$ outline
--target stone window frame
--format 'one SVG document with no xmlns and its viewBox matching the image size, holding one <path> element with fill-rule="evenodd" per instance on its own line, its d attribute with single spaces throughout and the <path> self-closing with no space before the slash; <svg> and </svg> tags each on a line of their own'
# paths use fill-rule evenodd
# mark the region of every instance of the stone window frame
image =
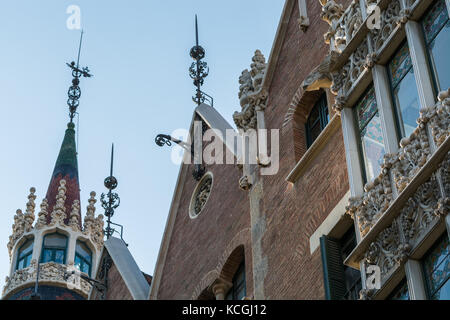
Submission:
<svg viewBox="0 0 450 320">
<path fill-rule="evenodd" d="M 191 219 L 195 219 L 203 212 L 206 205 L 210 197 L 212 189 L 213 189 L 214 181 L 214 177 L 213 172 L 209 171 L 205 173 L 201 179 L 197 184 L 193 191 L 189 207 L 189 216 Z M 205 182 L 207 178 L 211 178 L 211 185 L 209 193 L 205 201 L 203 206 L 199 212 L 197 214 L 195 211 L 195 206 L 196 198 L 201 188 Z"/>
<path fill-rule="evenodd" d="M 421 110 L 436 103 L 433 75 L 428 63 L 428 55 L 421 23 L 422 18 L 434 4 L 433 1 L 418 19 L 407 21 L 404 27 L 406 35 L 398 44 L 402 43 L 405 39 L 408 43 L 415 75 Z M 386 153 L 396 153 L 399 148 L 400 137 L 397 131 L 395 109 L 390 91 L 390 85 L 386 64 L 375 63 L 372 69 L 372 76 L 376 99 L 380 114 Z M 341 120 L 350 188 L 350 197 L 360 197 L 364 192 L 363 168 L 360 160 L 360 155 L 357 147 L 359 137 L 357 129 L 357 122 L 352 108 L 344 107 L 341 113 Z M 421 261 L 408 258 L 403 270 L 407 279 L 409 295 L 411 300 L 428 300 Z M 447 233 L 450 237 L 450 215 L 447 215 L 445 222 Z M 449 17 L 450 15 L 450 0 L 445 0 Z M 364 266 L 361 262 L 362 280 L 365 284 Z M 361 242 L 361 234 L 357 232 L 357 242 Z M 435 243 L 431 242 L 427 245 L 430 249 Z M 355 218 L 355 227 L 359 230 Z M 365 92 L 366 85 L 361 90 Z"/>
</svg>

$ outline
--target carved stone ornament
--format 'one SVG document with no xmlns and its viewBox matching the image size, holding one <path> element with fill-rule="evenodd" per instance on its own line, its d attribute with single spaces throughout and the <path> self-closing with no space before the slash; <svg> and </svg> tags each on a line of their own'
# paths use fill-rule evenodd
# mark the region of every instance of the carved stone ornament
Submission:
<svg viewBox="0 0 450 320">
<path fill-rule="evenodd" d="M 47 263 L 40 264 L 39 277 L 39 282 L 47 282 L 58 283 L 62 286 L 66 286 L 70 289 L 75 289 L 86 297 L 88 296 L 92 286 L 85 280 L 79 277 L 75 279 L 71 279 L 71 277 L 76 277 L 73 275 L 67 279 L 65 277 L 68 267 L 65 265 L 52 262 Z M 35 283 L 37 274 L 37 263 L 35 259 L 33 259 L 28 267 L 17 271 L 11 277 L 6 277 L 5 284 L 3 291 L 3 296 L 7 295 L 10 292 L 22 286 Z M 77 286 L 69 288 L 74 282 Z M 76 282 L 72 281 L 76 279 Z"/>
<path fill-rule="evenodd" d="M 195 218 L 201 213 L 205 206 L 209 198 L 212 189 L 213 179 L 212 173 L 207 172 L 199 182 L 197 186 L 194 191 L 189 210 L 189 214 L 191 218 Z"/>
<path fill-rule="evenodd" d="M 251 69 L 249 72 L 247 69 L 243 71 L 239 79 L 240 86 L 238 95 L 240 100 L 241 110 L 242 111 L 233 113 L 233 119 L 237 127 L 245 131 L 249 129 L 256 129 L 257 124 L 256 113 L 257 110 L 264 110 L 266 105 L 267 95 L 266 90 L 262 89 L 262 83 L 266 67 L 265 58 L 259 50 L 256 50 L 253 58 L 252 59 Z"/>
<path fill-rule="evenodd" d="M 419 125 L 410 137 L 402 139 L 400 143 L 401 148 L 396 154 L 385 154 L 380 175 L 366 185 L 364 194 L 360 197 L 350 199 L 347 213 L 353 218 L 357 220 L 361 235 L 365 236 L 388 208 L 393 200 L 392 190 L 394 186 L 400 194 L 410 183 L 421 169 L 430 159 L 432 155 L 427 130 L 431 131 L 435 144 L 439 147 L 449 136 L 449 91 L 439 94 L 440 101 L 434 106 L 423 111 L 417 121 Z M 443 160 L 441 173 L 445 195 L 443 199 L 439 194 L 439 184 L 433 178 L 416 191 L 415 195 L 409 199 L 403 210 L 403 218 L 402 223 L 410 239 L 414 238 L 411 232 L 420 234 L 435 216 L 445 214 L 448 210 L 446 206 L 449 192 L 448 173 L 448 160 Z"/>
<path fill-rule="evenodd" d="M 84 220 L 83 229 L 83 234 L 89 237 L 99 250 L 102 248 L 104 241 L 104 229 L 103 231 L 104 223 L 103 218 L 105 217 L 101 214 L 95 217 L 95 203 L 98 201 L 95 199 L 96 193 L 93 191 L 91 191 L 89 201 L 88 199 L 89 204 L 87 207 L 87 212 Z"/>
</svg>

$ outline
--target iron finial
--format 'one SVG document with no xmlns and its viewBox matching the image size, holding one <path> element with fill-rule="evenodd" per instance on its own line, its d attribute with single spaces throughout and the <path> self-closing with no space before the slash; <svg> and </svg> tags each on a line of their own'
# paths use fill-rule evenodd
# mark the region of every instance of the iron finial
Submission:
<svg viewBox="0 0 450 320">
<path fill-rule="evenodd" d="M 107 226 L 105 232 L 107 239 L 113 234 L 115 230 L 111 227 L 111 223 L 112 225 L 111 219 L 114 214 L 115 209 L 120 205 L 120 199 L 117 193 L 111 192 L 116 188 L 118 184 L 117 179 L 113 175 L 114 146 L 112 143 L 111 153 L 110 174 L 104 181 L 105 186 L 108 190 L 107 194 L 101 193 L 101 204 L 105 211 L 105 215 L 107 218 Z"/>
<path fill-rule="evenodd" d="M 83 35 L 84 31 L 81 31 L 80 39 L 77 58 L 77 64 L 73 61 L 69 64 L 68 62 L 67 65 L 72 71 L 72 77 L 73 75 L 72 84 L 68 91 L 68 99 L 67 103 L 69 107 L 70 115 L 70 122 L 72 123 L 77 109 L 79 105 L 79 99 L 81 95 L 81 91 L 79 85 L 80 81 L 79 79 L 81 76 L 86 77 L 91 77 L 91 75 L 88 67 L 80 68 L 79 65 Z"/>
<path fill-rule="evenodd" d="M 204 79 L 208 76 L 209 72 L 209 68 L 206 62 L 202 61 L 205 56 L 205 50 L 199 45 L 198 26 L 198 22 L 197 15 L 195 15 L 195 29 L 196 45 L 190 49 L 190 55 L 194 60 L 189 69 L 190 76 L 193 80 L 193 82 L 196 87 L 196 95 L 192 97 L 193 101 L 199 105 L 206 100 L 211 101 L 212 105 L 212 98 L 200 90 L 204 82 Z"/>
</svg>

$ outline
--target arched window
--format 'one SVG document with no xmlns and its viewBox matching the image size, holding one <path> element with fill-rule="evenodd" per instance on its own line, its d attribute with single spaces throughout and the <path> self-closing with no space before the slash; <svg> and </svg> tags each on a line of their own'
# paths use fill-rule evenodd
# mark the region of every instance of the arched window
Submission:
<svg viewBox="0 0 450 320">
<path fill-rule="evenodd" d="M 307 147 L 309 148 L 317 138 L 327 125 L 329 121 L 329 115 L 327 103 L 326 94 L 323 94 L 314 106 L 309 115 L 306 124 L 306 133 Z"/>
<path fill-rule="evenodd" d="M 87 245 L 80 241 L 77 241 L 76 246 L 75 260 L 74 263 L 76 268 L 90 276 L 91 274 L 92 259 L 92 255 L 91 251 L 87 246 Z"/>
<path fill-rule="evenodd" d="M 43 246 L 43 250 L 41 256 L 41 263 L 49 262 L 53 262 L 57 263 L 64 264 L 66 259 L 67 243 L 67 236 L 57 233 L 52 233 L 54 234 L 49 234 L 44 237 Z"/>
<path fill-rule="evenodd" d="M 17 270 L 23 269 L 29 266 L 32 257 L 34 240 L 30 239 L 25 242 L 20 248 L 18 254 L 16 269 Z"/>
<path fill-rule="evenodd" d="M 235 274 L 233 278 L 232 285 L 226 297 L 226 300 L 242 300 L 246 295 L 246 285 L 245 268 L 245 264 L 246 263 L 242 262 Z"/>
</svg>

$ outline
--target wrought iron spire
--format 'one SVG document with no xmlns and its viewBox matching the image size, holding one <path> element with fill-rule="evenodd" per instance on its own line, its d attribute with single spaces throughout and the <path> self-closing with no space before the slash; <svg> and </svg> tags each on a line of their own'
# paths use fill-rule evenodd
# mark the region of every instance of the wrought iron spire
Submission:
<svg viewBox="0 0 450 320">
<path fill-rule="evenodd" d="M 85 77 L 89 77 L 93 76 L 88 72 L 90 72 L 88 67 L 84 67 L 80 69 L 79 64 L 83 35 L 83 31 L 81 31 L 80 41 L 79 46 L 78 52 L 77 63 L 73 61 L 69 64 L 68 62 L 67 65 L 72 71 L 72 77 L 73 75 L 72 84 L 68 91 L 68 99 L 67 103 L 69 107 L 70 115 L 70 121 L 72 124 L 74 116 L 79 105 L 79 99 L 81 95 L 81 91 L 79 86 L 80 80 L 78 79 L 82 76 Z"/>
<path fill-rule="evenodd" d="M 101 193 L 101 200 L 102 206 L 105 210 L 105 214 L 107 218 L 107 226 L 105 232 L 108 240 L 112 234 L 116 231 L 111 227 L 111 223 L 112 225 L 111 219 L 114 214 L 114 210 L 120 205 L 120 199 L 117 193 L 111 192 L 116 188 L 118 184 L 117 179 L 113 175 L 114 146 L 112 143 L 111 156 L 110 170 L 110 174 L 104 181 L 105 187 L 109 190 L 107 194 Z"/>
<path fill-rule="evenodd" d="M 193 101 L 199 105 L 205 101 L 210 101 L 213 106 L 213 98 L 200 90 L 204 82 L 204 79 L 208 76 L 209 72 L 209 68 L 206 62 L 202 61 L 205 56 L 205 50 L 199 44 L 197 14 L 195 17 L 195 25 L 196 45 L 190 49 L 190 55 L 194 60 L 189 70 L 190 77 L 194 80 L 193 83 L 197 87 L 196 91 L 196 95 L 192 97 Z"/>
</svg>

